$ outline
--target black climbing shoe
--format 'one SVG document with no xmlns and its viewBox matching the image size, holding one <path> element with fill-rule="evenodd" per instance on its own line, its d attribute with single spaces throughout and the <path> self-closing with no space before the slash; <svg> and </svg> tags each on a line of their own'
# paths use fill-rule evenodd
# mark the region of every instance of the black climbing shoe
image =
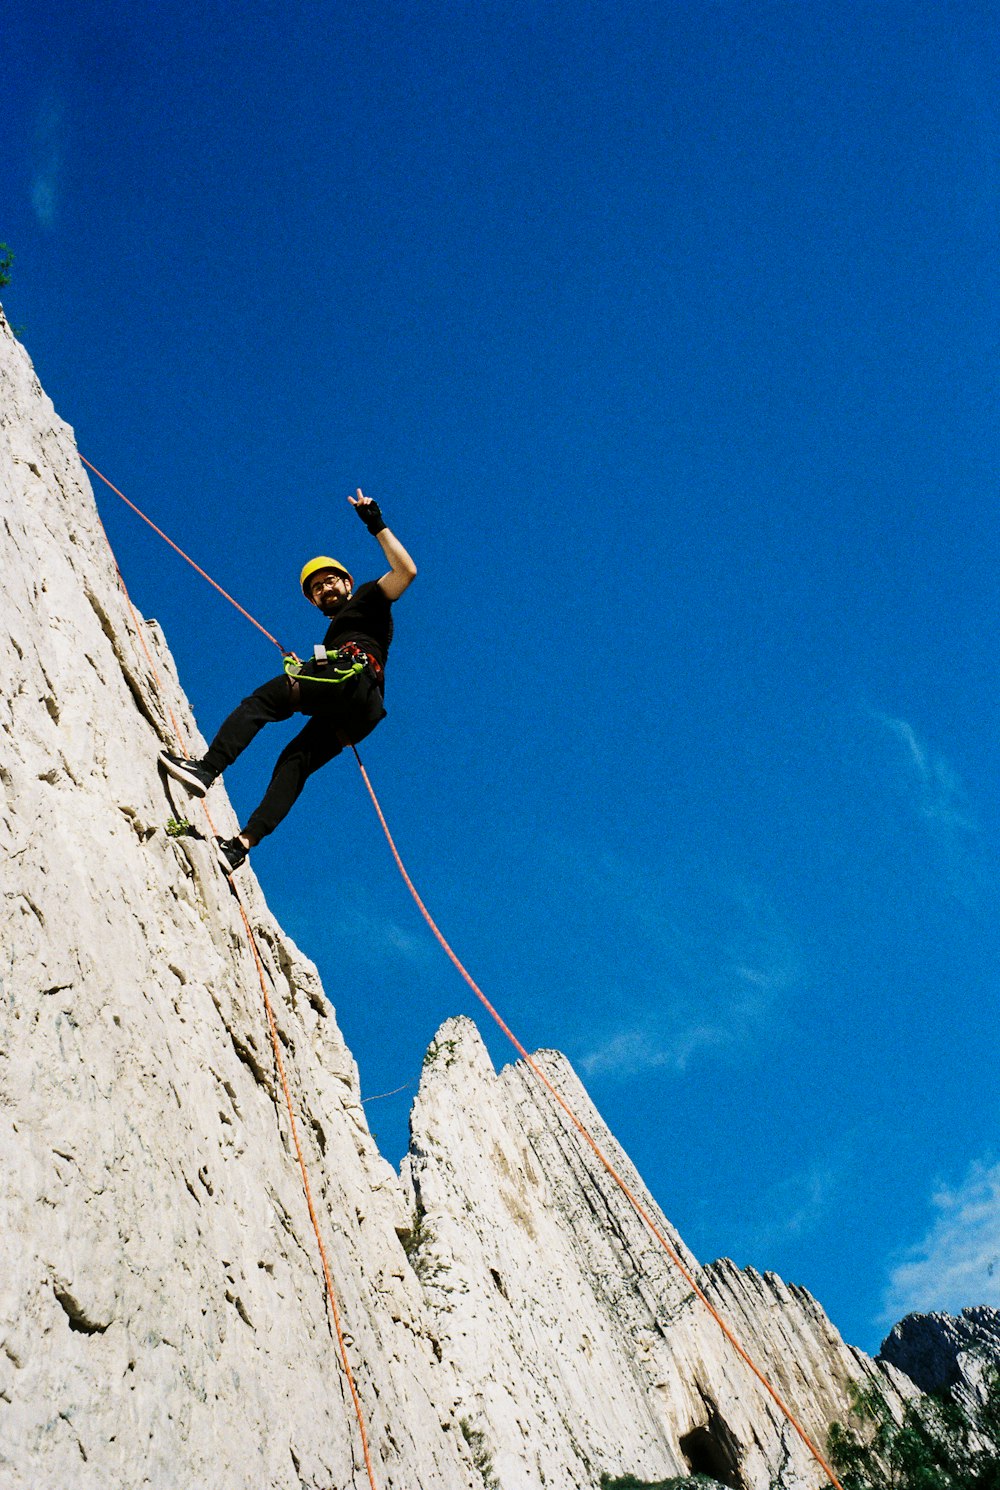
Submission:
<svg viewBox="0 0 1000 1490">
<path fill-rule="evenodd" d="M 163 751 L 159 756 L 160 763 L 169 774 L 181 782 L 194 794 L 203 798 L 215 779 L 215 775 L 199 760 L 186 758 Z"/>
<path fill-rule="evenodd" d="M 217 858 L 225 874 L 229 877 L 244 863 L 249 852 L 237 836 L 227 840 L 217 836 L 215 843 Z"/>
</svg>

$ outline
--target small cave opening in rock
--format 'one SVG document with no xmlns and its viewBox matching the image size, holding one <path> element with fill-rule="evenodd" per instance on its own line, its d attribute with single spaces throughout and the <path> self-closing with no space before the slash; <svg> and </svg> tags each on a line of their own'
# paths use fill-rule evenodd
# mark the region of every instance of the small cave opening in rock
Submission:
<svg viewBox="0 0 1000 1490">
<path fill-rule="evenodd" d="M 705 1475 L 734 1490 L 746 1490 L 745 1483 L 739 1472 L 737 1446 L 725 1425 L 717 1415 L 713 1414 L 708 1423 L 695 1428 L 680 1438 L 679 1446 L 691 1474 Z"/>
</svg>

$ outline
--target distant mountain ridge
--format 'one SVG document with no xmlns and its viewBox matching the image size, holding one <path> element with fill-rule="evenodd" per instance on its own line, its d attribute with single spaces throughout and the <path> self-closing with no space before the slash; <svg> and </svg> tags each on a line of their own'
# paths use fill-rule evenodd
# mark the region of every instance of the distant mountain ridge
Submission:
<svg viewBox="0 0 1000 1490">
<path fill-rule="evenodd" d="M 1000 1310 L 987 1306 L 964 1308 L 959 1317 L 938 1313 L 909 1315 L 896 1324 L 880 1348 L 879 1358 L 904 1372 L 923 1393 L 951 1392 L 955 1399 L 974 1414 L 976 1405 L 981 1400 L 984 1376 L 989 1369 L 1000 1370 Z"/>
</svg>

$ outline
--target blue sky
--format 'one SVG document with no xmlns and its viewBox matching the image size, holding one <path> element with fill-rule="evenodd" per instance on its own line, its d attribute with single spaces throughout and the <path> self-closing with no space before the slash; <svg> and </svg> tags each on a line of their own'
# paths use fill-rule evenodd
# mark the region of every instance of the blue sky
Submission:
<svg viewBox="0 0 1000 1490">
<path fill-rule="evenodd" d="M 727 1254 L 810 1287 L 848 1339 L 871 1350 L 903 1311 L 1000 1301 L 1000 1109 L 995 1060 L 1000 824 L 997 745 L 997 27 L 988 4 L 449 4 L 124 6 L 12 6 L 7 15 L 8 140 L 0 233 L 17 254 L 5 304 L 82 450 L 275 632 L 302 652 L 320 635 L 295 581 L 306 557 L 332 551 L 362 579 L 379 574 L 381 556 L 345 501 L 358 484 L 377 498 L 421 570 L 398 610 L 385 722 L 362 751 L 411 871 L 444 932 L 526 1044 L 564 1049 L 673 1222 L 702 1259 Z M 320 776 L 254 862 L 276 914 L 320 969 L 370 1094 L 412 1084 L 367 1110 L 382 1146 L 398 1160 L 424 1046 L 445 1016 L 479 1011 L 425 930 L 395 871 L 353 764 L 341 760 Z M 276 671 L 274 651 L 107 493 L 96 495 L 137 604 L 162 622 L 206 735 L 241 696 Z M 291 725 L 264 736 L 230 774 L 231 795 L 247 814 Z"/>
</svg>

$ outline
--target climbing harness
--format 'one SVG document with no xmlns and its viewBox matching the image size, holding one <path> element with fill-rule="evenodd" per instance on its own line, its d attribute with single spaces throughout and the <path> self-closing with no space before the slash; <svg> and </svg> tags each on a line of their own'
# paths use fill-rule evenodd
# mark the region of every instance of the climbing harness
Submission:
<svg viewBox="0 0 1000 1490">
<path fill-rule="evenodd" d="M 403 863 L 376 794 L 355 745 L 348 740 L 397 867 L 419 911 L 452 964 L 609 1175 L 736 1352 L 777 1407 L 836 1490 L 844 1490 L 836 1474 L 801 1423 L 734 1334 L 650 1214 L 563 1097 L 484 994 L 442 934 L 420 896 Z M 279 1066 L 309 1208 L 320 1249 L 343 1362 L 355 1404 L 371 1485 L 375 1488 L 362 1413 L 342 1338 L 334 1295 L 299 1144 L 272 1011 L 266 987 L 262 963 L 243 904 L 232 882 L 258 967 L 275 1052 Z M 104 476 L 81 455 L 85 464 L 261 631 L 288 658 L 292 657 L 270 633 L 235 601 Z M 145 647 L 135 610 L 132 617 Z M 128 593 L 115 564 L 127 600 Z M 352 644 L 343 643 L 340 652 Z"/>
<path fill-rule="evenodd" d="M 297 658 L 286 656 L 284 662 L 284 670 L 287 676 L 297 680 L 305 675 L 312 681 L 342 687 L 360 674 L 364 669 L 364 663 L 336 650 L 324 649 L 318 646 L 314 652 L 314 658 L 311 666 L 316 670 L 303 674 L 303 668 L 309 666 Z M 330 671 L 320 671 L 328 667 Z"/>
<path fill-rule="evenodd" d="M 368 668 L 376 683 L 381 684 L 383 673 L 382 665 L 374 655 L 363 650 L 355 643 L 348 641 L 333 649 L 328 649 L 319 644 L 315 647 L 312 662 L 304 662 L 293 654 L 284 654 L 284 672 L 290 678 L 296 680 L 305 678 L 312 682 L 322 683 L 342 688 L 362 675 Z"/>
</svg>

